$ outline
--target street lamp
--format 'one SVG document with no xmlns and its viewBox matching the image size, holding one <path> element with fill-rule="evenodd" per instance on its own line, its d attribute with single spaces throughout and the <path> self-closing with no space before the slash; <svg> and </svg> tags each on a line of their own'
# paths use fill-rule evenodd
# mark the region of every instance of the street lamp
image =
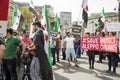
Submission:
<svg viewBox="0 0 120 80">
<path fill-rule="evenodd" d="M 120 23 L 120 0 L 117 0 L 119 4 L 118 9 L 118 19 Z"/>
<path fill-rule="evenodd" d="M 118 8 L 118 19 L 120 23 L 120 0 L 118 0 L 119 5 Z M 119 43 L 120 41 L 120 30 L 118 33 Z M 119 44 L 119 53 L 120 51 L 120 42 Z"/>
</svg>

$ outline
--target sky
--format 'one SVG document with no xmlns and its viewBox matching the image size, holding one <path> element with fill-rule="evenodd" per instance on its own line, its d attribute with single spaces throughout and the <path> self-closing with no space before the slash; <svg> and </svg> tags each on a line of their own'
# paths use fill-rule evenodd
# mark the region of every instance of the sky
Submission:
<svg viewBox="0 0 120 80">
<path fill-rule="evenodd" d="M 33 0 L 34 5 L 44 6 L 46 4 L 50 4 L 53 8 L 54 6 L 54 12 L 59 14 L 61 11 L 68 12 L 72 12 L 72 21 L 79 21 L 77 20 L 81 18 L 81 15 L 80 15 L 82 12 L 81 8 L 82 2 L 84 0 Z M 106 12 L 118 12 L 113 9 L 116 7 L 118 7 L 118 1 L 116 0 L 88 0 L 88 7 L 89 9 L 88 14 L 90 15 L 92 13 L 101 13 L 103 6 L 105 11 Z M 25 2 L 30 2 L 30 0 L 14 0 L 12 1 Z"/>
</svg>

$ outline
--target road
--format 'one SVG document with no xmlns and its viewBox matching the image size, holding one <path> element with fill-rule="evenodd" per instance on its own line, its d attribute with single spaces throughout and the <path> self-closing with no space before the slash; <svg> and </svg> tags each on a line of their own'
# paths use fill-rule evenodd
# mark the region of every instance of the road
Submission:
<svg viewBox="0 0 120 80">
<path fill-rule="evenodd" d="M 82 54 L 82 57 L 78 59 L 78 63 L 80 67 L 79 68 L 75 67 L 73 62 L 71 63 L 72 65 L 71 67 L 67 67 L 67 61 L 62 60 L 54 66 L 53 67 L 54 72 L 56 80 L 120 80 L 120 63 L 118 66 L 117 71 L 117 75 L 112 75 L 104 72 L 106 71 L 108 66 L 107 65 L 107 60 L 104 60 L 103 63 L 99 63 L 95 62 L 95 68 L 96 69 L 92 70 L 89 69 L 88 58 L 85 53 L 83 56 Z M 96 62 L 98 60 L 98 56 L 96 54 L 96 60 L 95 58 Z"/>
<path fill-rule="evenodd" d="M 107 60 L 103 60 L 103 63 L 99 63 L 95 62 L 95 69 L 93 70 L 89 69 L 88 58 L 86 54 L 85 54 L 81 56 L 82 57 L 77 59 L 78 61 L 79 66 L 80 66 L 79 68 L 74 66 L 74 64 L 75 63 L 71 62 L 72 66 L 71 67 L 67 67 L 67 60 L 59 60 L 61 61 L 54 66 L 53 67 L 54 75 L 56 80 L 120 80 L 120 64 L 118 65 L 117 70 L 117 75 L 112 75 L 104 72 L 106 71 L 108 66 L 107 65 Z M 19 77 L 18 75 L 19 79 L 17 80 L 23 80 L 21 79 L 22 77 L 22 71 L 19 71 L 18 73 Z M 98 57 L 97 54 L 95 59 L 97 62 L 98 58 Z"/>
</svg>

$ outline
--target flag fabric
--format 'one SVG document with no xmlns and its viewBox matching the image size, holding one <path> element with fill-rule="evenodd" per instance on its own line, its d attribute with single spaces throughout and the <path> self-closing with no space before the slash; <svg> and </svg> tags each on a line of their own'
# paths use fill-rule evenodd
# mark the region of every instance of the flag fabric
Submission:
<svg viewBox="0 0 120 80">
<path fill-rule="evenodd" d="M 30 12 L 32 12 L 33 16 L 32 14 L 33 18 L 33 21 L 38 21 L 38 18 L 37 13 L 33 4 L 33 1 L 31 0 L 29 7 Z"/>
<path fill-rule="evenodd" d="M 105 17 L 104 8 L 103 8 L 101 13 L 100 17 L 99 17 L 102 22 L 105 22 Z"/>
<path fill-rule="evenodd" d="M 96 30 L 101 31 L 103 30 L 104 26 L 105 19 L 105 15 L 104 8 L 103 8 L 100 16 L 99 17 L 98 22 L 99 23 L 95 24 L 96 28 Z"/>
<path fill-rule="evenodd" d="M 57 31 L 57 38 L 60 38 L 61 33 L 59 21 L 57 13 L 56 16 L 54 20 L 54 25 L 53 30 L 56 31 Z"/>
<path fill-rule="evenodd" d="M 48 60 L 51 67 L 52 69 L 52 55 L 51 51 L 50 42 L 51 33 L 50 30 L 51 32 L 48 18 L 48 13 L 46 5 L 45 5 L 43 10 L 42 15 L 41 23 L 44 29 L 43 34 L 44 32 L 44 38 L 45 44 L 44 42 L 45 46 L 45 50 L 48 57 Z"/>
<path fill-rule="evenodd" d="M 24 22 L 22 25 L 22 30 L 26 30 L 26 26 Z"/>
<path fill-rule="evenodd" d="M 29 38 L 33 38 L 35 33 L 33 29 L 33 25 L 31 23 L 30 30 L 30 34 Z"/>
<path fill-rule="evenodd" d="M 22 24 L 24 20 L 24 18 L 21 13 L 17 6 L 18 5 L 14 5 L 14 7 L 12 15 L 12 24 L 11 28 L 15 30 L 21 31 L 22 29 Z"/>
<path fill-rule="evenodd" d="M 83 0 L 82 5 L 83 10 L 82 14 L 82 18 L 84 22 L 85 26 L 84 24 L 84 27 L 87 27 L 88 17 L 88 0 Z"/>
</svg>

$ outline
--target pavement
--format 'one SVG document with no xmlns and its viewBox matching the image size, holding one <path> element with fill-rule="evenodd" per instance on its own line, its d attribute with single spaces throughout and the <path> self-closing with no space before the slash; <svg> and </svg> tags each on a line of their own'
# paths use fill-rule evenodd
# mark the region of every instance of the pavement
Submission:
<svg viewBox="0 0 120 80">
<path fill-rule="evenodd" d="M 53 69 L 55 77 L 56 80 L 120 80 L 120 64 L 118 64 L 117 70 L 117 74 L 115 75 L 109 74 L 111 73 L 106 73 L 106 71 L 108 68 L 107 64 L 107 60 L 103 60 L 103 63 L 97 63 L 98 57 L 98 55 L 96 55 L 95 62 L 95 69 L 91 70 L 93 69 L 89 69 L 88 58 L 86 54 L 83 54 L 80 59 L 79 57 L 77 60 L 80 67 L 75 67 L 73 62 L 71 62 L 72 66 L 71 67 L 67 67 L 67 65 L 68 65 L 66 60 L 59 60 L 61 61 L 54 66 L 53 65 Z"/>
<path fill-rule="evenodd" d="M 60 60 L 60 62 L 56 63 L 57 64 L 53 66 L 53 70 L 55 78 L 55 80 L 120 80 L 120 62 L 118 65 L 117 69 L 117 73 L 116 75 L 112 75 L 105 72 L 108 68 L 107 64 L 107 60 L 103 60 L 103 63 L 97 63 L 98 57 L 98 56 L 97 54 L 95 58 L 96 62 L 95 60 L 95 64 L 94 68 L 96 69 L 89 69 L 88 56 L 85 54 L 81 55 L 81 58 L 78 58 L 77 61 L 80 67 L 76 67 L 74 66 L 74 62 L 71 62 L 71 67 L 67 67 L 68 63 L 67 60 Z M 23 70 L 22 70 L 18 72 L 18 77 L 19 79 L 17 80 L 22 80 L 22 76 L 23 76 L 22 74 Z M 60 58 L 62 57 L 60 54 Z"/>
</svg>

